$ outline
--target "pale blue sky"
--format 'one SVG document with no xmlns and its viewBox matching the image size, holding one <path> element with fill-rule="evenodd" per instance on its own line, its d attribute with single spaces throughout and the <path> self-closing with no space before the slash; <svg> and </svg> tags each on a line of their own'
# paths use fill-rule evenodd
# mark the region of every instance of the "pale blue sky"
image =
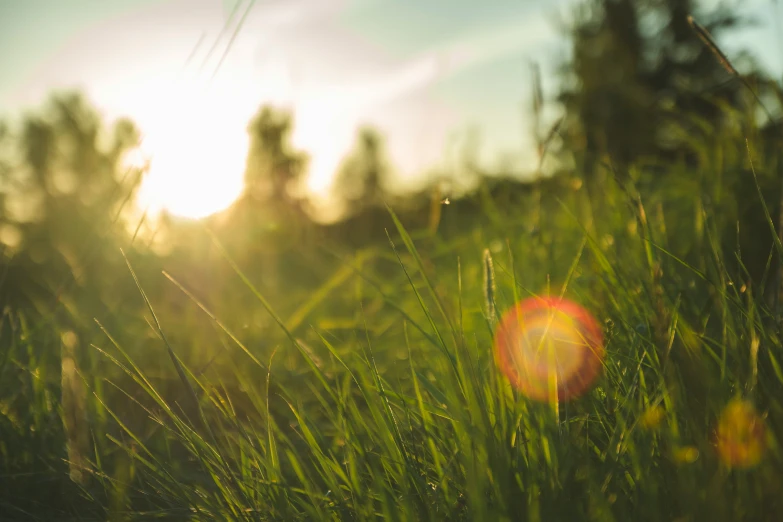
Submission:
<svg viewBox="0 0 783 522">
<path fill-rule="evenodd" d="M 534 158 L 524 110 L 530 99 L 530 60 L 542 64 L 546 90 L 552 93 L 554 67 L 568 49 L 568 41 L 556 31 L 552 16 L 576 0 L 425 0 L 259 0 L 214 81 L 208 80 L 228 40 L 224 38 L 204 69 L 199 68 L 233 6 L 235 0 L 0 0 L 0 67 L 0 114 L 15 115 L 25 108 L 40 104 L 52 88 L 83 87 L 107 116 L 130 115 L 148 134 L 153 163 L 159 158 L 158 193 L 176 185 L 183 179 L 172 174 L 185 152 L 185 143 L 171 144 L 171 136 L 182 132 L 183 120 L 192 140 L 201 141 L 212 156 L 194 160 L 193 168 L 217 168 L 224 200 L 237 189 L 241 173 L 245 123 L 261 103 L 269 101 L 294 107 L 297 115 L 296 143 L 312 152 L 313 160 L 311 188 L 326 187 L 333 170 L 352 143 L 357 124 L 373 123 L 387 132 L 390 155 L 399 167 L 401 180 L 415 180 L 422 170 L 442 162 L 443 153 L 455 135 L 463 135 L 470 125 L 481 129 L 486 161 L 502 152 L 513 153 L 521 165 L 533 165 Z M 748 0 L 742 7 L 761 20 L 763 25 L 724 42 L 730 55 L 740 44 L 750 49 L 766 67 L 782 75 L 783 53 L 774 31 L 782 9 L 771 0 Z M 202 35 L 205 40 L 186 69 L 185 61 Z M 196 133 L 196 121 L 212 123 Z M 220 191 L 206 181 L 201 190 Z"/>
</svg>

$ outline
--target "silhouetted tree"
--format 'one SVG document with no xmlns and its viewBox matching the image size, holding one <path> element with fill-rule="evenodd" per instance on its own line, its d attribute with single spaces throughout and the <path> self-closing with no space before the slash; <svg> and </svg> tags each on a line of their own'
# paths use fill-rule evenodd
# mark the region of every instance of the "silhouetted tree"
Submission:
<svg viewBox="0 0 783 522">
<path fill-rule="evenodd" d="M 573 37 L 573 56 L 564 69 L 565 81 L 558 98 L 566 112 L 561 130 L 564 156 L 574 158 L 593 202 L 602 200 L 601 184 L 607 175 L 617 176 L 622 184 L 630 178 L 648 205 L 658 205 L 669 221 L 691 227 L 691 231 L 671 237 L 669 249 L 701 270 L 707 270 L 705 227 L 710 226 L 712 235 L 720 237 L 730 273 L 739 279 L 773 284 L 767 270 L 774 237 L 759 200 L 761 193 L 781 235 L 781 181 L 783 170 L 780 124 L 776 121 L 781 115 L 781 87 L 765 75 L 745 52 L 726 57 L 718 47 L 721 34 L 747 24 L 725 5 L 706 13 L 695 0 L 586 0 L 580 7 L 571 30 Z M 746 140 L 754 153 L 755 173 L 760 192 L 748 167 Z"/>
<path fill-rule="evenodd" d="M 263 276 L 268 286 L 275 287 L 279 284 L 283 267 L 280 263 L 280 252 L 296 245 L 307 224 L 307 217 L 304 212 L 302 199 L 296 192 L 306 170 L 308 157 L 304 152 L 295 150 L 290 141 L 293 126 L 291 113 L 268 106 L 263 106 L 250 122 L 247 129 L 250 141 L 245 173 L 245 186 L 243 194 L 221 220 L 223 229 L 231 231 L 228 241 L 241 251 L 240 258 L 263 263 Z"/>
<path fill-rule="evenodd" d="M 1 231 L 2 253 L 0 260 L 0 305 L 3 309 L 3 323 L 9 322 L 11 330 L 17 330 L 24 324 L 31 349 L 30 356 L 42 370 L 42 385 L 61 399 L 63 427 L 71 478 L 78 483 L 86 480 L 92 446 L 90 438 L 90 421 L 99 417 L 87 405 L 84 378 L 94 386 L 100 378 L 88 347 L 99 332 L 92 318 L 97 318 L 106 325 L 133 287 L 126 277 L 119 252 L 128 231 L 122 217 L 123 206 L 131 200 L 140 180 L 140 172 L 122 167 L 124 154 L 138 143 L 138 135 L 132 123 L 124 119 L 112 129 L 105 128 L 101 116 L 80 94 L 54 95 L 42 110 L 24 117 L 17 133 L 0 132 L 0 171 L 3 186 Z M 5 382 L 4 397 L 19 375 L 8 370 L 3 376 Z M 57 375 L 62 377 L 56 385 L 43 375 Z M 32 404 L 16 403 L 15 408 L 34 408 Z M 3 345 L 7 346 L 5 332 L 0 332 Z"/>
<path fill-rule="evenodd" d="M 10 280 L 2 287 L 3 301 L 12 306 L 42 305 L 41 299 L 61 298 L 80 287 L 89 286 L 98 293 L 102 271 L 95 267 L 105 266 L 110 258 L 116 258 L 121 239 L 126 230 L 121 214 L 122 207 L 131 200 L 140 180 L 140 172 L 122 167 L 123 154 L 138 143 L 138 132 L 129 120 L 120 120 L 113 129 L 105 129 L 100 116 L 80 94 L 61 94 L 53 97 L 42 112 L 25 117 L 11 153 L 18 161 L 7 162 L 4 168 L 7 188 L 4 196 L 9 205 L 3 215 L 6 225 L 16 231 L 19 240 L 6 247 L 6 266 Z"/>
<path fill-rule="evenodd" d="M 741 20 L 725 7 L 704 14 L 694 0 L 589 0 L 581 5 L 571 30 L 573 39 L 572 58 L 565 68 L 565 83 L 558 99 L 567 112 L 564 128 L 566 149 L 583 154 L 585 174 L 590 177 L 599 158 L 607 154 L 620 170 L 640 158 L 653 157 L 657 160 L 694 159 L 688 142 L 705 134 L 704 125 L 714 129 L 723 123 L 726 105 L 736 107 L 747 106 L 750 100 L 746 89 L 721 63 L 690 26 L 688 18 L 691 14 L 716 37 L 741 24 Z"/>
<path fill-rule="evenodd" d="M 345 203 L 351 213 L 359 212 L 371 206 L 378 205 L 382 201 L 384 190 L 384 183 L 388 176 L 389 168 L 383 149 L 383 136 L 375 129 L 368 127 L 359 129 L 354 150 L 345 161 L 335 179 L 334 191 Z"/>
<path fill-rule="evenodd" d="M 307 158 L 304 153 L 293 150 L 289 140 L 292 127 L 292 119 L 290 114 L 264 105 L 251 121 L 248 127 L 250 143 L 245 174 L 245 192 L 257 200 L 271 200 L 277 202 L 293 203 L 291 191 L 294 183 L 298 182 L 305 170 Z"/>
</svg>

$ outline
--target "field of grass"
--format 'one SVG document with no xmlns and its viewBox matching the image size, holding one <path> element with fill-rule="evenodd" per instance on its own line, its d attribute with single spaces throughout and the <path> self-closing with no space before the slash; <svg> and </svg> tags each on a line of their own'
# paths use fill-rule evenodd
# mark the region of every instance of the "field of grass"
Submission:
<svg viewBox="0 0 783 522">
<path fill-rule="evenodd" d="M 774 294 L 761 295 L 780 267 L 774 244 L 757 282 L 745 271 L 740 245 L 748 235 L 767 233 L 775 218 L 766 209 L 776 198 L 759 189 L 750 205 L 761 213 L 764 230 L 736 230 L 730 179 L 750 158 L 741 137 L 730 137 L 710 170 L 673 172 L 663 181 L 638 168 L 624 178 L 607 176 L 589 191 L 580 178 L 565 179 L 562 190 L 500 199 L 481 191 L 474 196 L 475 214 L 459 216 L 443 204 L 439 231 L 407 229 L 392 211 L 388 227 L 378 226 L 376 246 L 337 254 L 326 248 L 295 262 L 334 267 L 318 288 L 303 288 L 294 273 L 281 278 L 272 298 L 258 279 L 265 267 L 236 259 L 217 234 L 209 238 L 211 251 L 231 273 L 235 283 L 214 308 L 181 282 L 177 272 L 135 271 L 136 251 L 126 251 L 128 270 L 115 276 L 135 280 L 146 316 L 81 317 L 89 340 L 6 309 L 0 333 L 0 520 L 494 520 L 699 521 L 780 520 L 783 504 L 783 459 L 777 444 L 783 429 L 783 352 Z M 602 325 L 606 352 L 600 377 L 586 395 L 558 404 L 532 401 L 510 386 L 493 359 L 493 338 L 498 318 L 520 300 L 535 295 L 562 295 L 585 306 Z M 754 467 L 731 466 L 718 454 L 716 432 L 724 408 L 739 398 L 754 404 L 765 428 L 763 458 Z M 176 313 L 146 294 L 165 286 L 189 299 Z M 752 186 L 775 174 L 776 164 L 755 159 L 756 169 L 738 182 Z M 254 331 L 233 318 L 232 302 L 237 315 L 263 315 L 267 325 Z"/>
</svg>

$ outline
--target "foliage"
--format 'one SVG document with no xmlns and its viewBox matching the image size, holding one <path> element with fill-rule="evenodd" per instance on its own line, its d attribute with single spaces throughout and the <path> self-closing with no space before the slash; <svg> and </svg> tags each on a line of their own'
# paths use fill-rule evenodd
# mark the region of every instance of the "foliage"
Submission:
<svg viewBox="0 0 783 522">
<path fill-rule="evenodd" d="M 389 172 L 388 160 L 384 157 L 383 144 L 383 136 L 373 128 L 366 127 L 359 130 L 357 134 L 357 140 L 353 154 L 349 156 L 336 177 L 334 191 L 338 196 L 344 200 L 351 212 L 361 212 L 369 207 L 381 205 Z"/>
<path fill-rule="evenodd" d="M 306 157 L 303 153 L 292 151 L 289 141 L 292 124 L 291 115 L 268 106 L 263 106 L 247 127 L 250 138 L 250 148 L 245 175 L 245 184 L 247 192 L 256 199 L 277 202 L 290 200 L 292 187 L 300 178 L 306 165 Z"/>
<path fill-rule="evenodd" d="M 763 213 L 758 212 L 756 187 L 750 183 L 745 138 L 750 138 L 763 153 L 757 158 L 758 182 L 774 221 L 781 215 L 780 196 L 783 162 L 780 152 L 780 123 L 773 119 L 781 116 L 783 90 L 757 68 L 747 55 L 738 58 L 748 73 L 743 76 L 712 39 L 744 23 L 726 5 L 706 13 L 691 0 L 591 0 L 580 4 L 573 26 L 573 57 L 564 70 L 565 80 L 558 99 L 567 112 L 561 127 L 564 155 L 574 159 L 577 170 L 597 198 L 606 175 L 634 185 L 650 201 L 677 209 L 675 220 L 703 220 L 701 198 L 711 207 L 716 220 L 715 240 L 728 250 L 736 250 L 741 260 L 728 258 L 731 266 L 743 265 L 743 278 L 762 283 L 769 256 L 773 249 L 774 232 L 766 225 Z M 689 261 L 698 265 L 703 245 L 693 244 L 692 253 L 683 252 Z M 737 229 L 757 232 L 752 236 L 737 233 Z"/>
<path fill-rule="evenodd" d="M 724 118 L 731 109 L 746 111 L 757 102 L 729 63 L 716 58 L 715 49 L 705 44 L 689 22 L 691 15 L 716 38 L 744 23 L 725 6 L 708 13 L 702 11 L 693 0 L 590 0 L 579 4 L 573 25 L 569 29 L 573 35 L 572 59 L 563 70 L 565 81 L 558 100 L 567 108 L 566 149 L 585 158 L 579 165 L 589 177 L 597 162 L 606 154 L 622 170 L 632 163 L 644 159 L 667 163 L 683 159 L 691 165 L 700 160 L 694 142 L 707 139 L 732 124 Z M 775 88 L 746 55 L 743 61 L 747 63 L 758 90 Z"/>
<path fill-rule="evenodd" d="M 758 104 L 737 81 L 711 100 L 701 91 L 724 71 L 715 54 L 681 25 L 689 2 L 605 0 L 576 34 L 575 72 L 581 83 L 567 86 L 564 145 L 577 163 L 531 185 L 494 177 L 463 198 L 447 201 L 437 190 L 396 202 L 383 193 L 385 171 L 380 134 L 365 129 L 340 181 L 358 190 L 344 193 L 354 213 L 341 223 L 322 225 L 309 221 L 295 189 L 306 166 L 306 155 L 290 146 L 291 115 L 266 107 L 251 122 L 245 193 L 230 210 L 201 222 L 166 221 L 167 253 L 156 255 L 121 217 L 141 172 L 121 168 L 138 135 L 127 120 L 107 130 L 83 98 L 57 96 L 40 115 L 26 116 L 20 132 L 0 131 L 4 310 L 0 324 L 0 517 L 4 520 L 291 520 L 349 519 L 434 520 L 776 520 L 783 496 L 779 440 L 783 427 L 780 313 L 774 295 L 783 247 L 777 238 L 781 166 L 780 127 L 758 117 Z M 563 294 L 589 308 L 602 323 L 607 353 L 599 383 L 582 398 L 563 404 L 538 403 L 519 394 L 497 370 L 492 351 L 497 317 L 525 296 Z M 764 459 L 749 470 L 731 469 L 716 451 L 715 434 L 731 404 L 755 405 L 768 428 Z M 653 47 L 643 29 L 651 18 L 663 28 Z M 669 109 L 644 103 L 674 93 Z M 674 127 L 682 140 L 662 140 Z M 19 204 L 36 211 L 20 217 Z"/>
</svg>

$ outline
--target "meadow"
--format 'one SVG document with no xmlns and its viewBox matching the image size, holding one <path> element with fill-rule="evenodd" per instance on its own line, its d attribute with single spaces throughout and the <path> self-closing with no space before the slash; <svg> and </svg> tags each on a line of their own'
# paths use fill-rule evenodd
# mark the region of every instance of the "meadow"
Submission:
<svg viewBox="0 0 783 522">
<path fill-rule="evenodd" d="M 700 189 L 675 197 L 670 186 L 645 199 L 632 187 L 645 182 L 641 169 L 624 182 L 607 177 L 595 202 L 577 177 L 561 184 L 561 190 L 481 190 L 462 204 L 477 211 L 460 217 L 454 204 L 441 206 L 438 229 L 408 230 L 390 206 L 386 221 L 378 221 L 377 244 L 345 255 L 320 246 L 321 255 L 307 254 L 307 261 L 336 267 L 319 289 L 306 291 L 291 275 L 277 304 L 256 281 L 260 267 L 240 265 L 207 226 L 200 231 L 235 281 L 222 300 L 220 316 L 179 282 L 176 271 L 135 274 L 133 250 L 125 252 L 126 270 L 115 277 L 135 281 L 137 301 L 147 307 L 143 317 L 112 318 L 111 328 L 96 317 L 90 342 L 7 311 L 3 323 L 4 346 L 2 363 L 4 520 L 312 520 L 317 519 L 470 520 L 775 520 L 781 503 L 781 457 L 776 442 L 781 426 L 782 357 L 777 310 L 743 271 L 740 249 L 727 249 L 719 236 L 723 217 L 703 205 L 705 192 L 726 191 L 704 175 Z M 492 358 L 497 317 L 519 300 L 534 295 L 566 296 L 588 308 L 602 324 L 606 351 L 600 378 L 585 396 L 561 403 L 532 401 L 509 385 Z M 715 435 L 720 414 L 735 397 L 751 400 L 765 419 L 767 448 L 761 463 L 750 469 L 732 469 L 717 454 Z M 187 296 L 187 305 L 175 313 L 146 296 L 147 288 L 166 285 Z M 268 318 L 252 333 L 232 319 L 231 304 Z M 204 367 L 194 347 L 207 343 L 217 355 Z M 771 279 L 777 267 L 771 250 L 762 278 Z M 197 333 L 212 329 L 208 342 Z M 765 208 L 760 190 L 756 208 Z"/>
<path fill-rule="evenodd" d="M 705 40 L 707 57 L 734 81 L 737 105 L 702 94 L 713 121 L 677 107 L 664 109 L 671 155 L 647 151 L 645 137 L 624 120 L 628 136 L 617 136 L 623 153 L 642 142 L 634 157 L 593 150 L 565 126 L 541 142 L 541 163 L 551 154 L 560 161 L 548 176 L 525 182 L 485 173 L 475 190 L 455 196 L 437 184 L 408 199 L 381 197 L 342 222 L 325 226 L 307 220 L 290 200 L 262 206 L 247 196 L 225 212 L 200 221 L 168 219 L 158 241 L 119 220 L 135 189 L 116 176 L 121 146 L 102 152 L 95 147 L 96 125 L 78 97 L 55 99 L 50 120 L 30 120 L 25 128 L 26 166 L 39 183 L 44 218 L 14 224 L 21 238 L 12 249 L 3 231 L 2 318 L 0 327 L 0 517 L 2 521 L 244 520 L 739 521 L 780 520 L 783 507 L 783 342 L 781 207 L 783 156 L 780 127 L 752 78 L 741 77 L 711 40 Z M 511 384 L 499 365 L 494 343 L 502 317 L 519 302 L 535 296 L 562 297 L 582 305 L 597 321 L 604 341 L 599 375 L 580 396 L 536 401 Z M 48 189 L 60 149 L 81 178 L 71 191 Z M 259 156 L 279 170 L 298 168 L 277 141 Z M 117 143 L 132 143 L 130 127 L 115 127 Z M 59 135 L 71 139 L 69 149 L 52 146 Z M 3 227 L 9 198 L 2 192 Z M 0 131 L 0 153 L 10 140 Z"/>
</svg>

